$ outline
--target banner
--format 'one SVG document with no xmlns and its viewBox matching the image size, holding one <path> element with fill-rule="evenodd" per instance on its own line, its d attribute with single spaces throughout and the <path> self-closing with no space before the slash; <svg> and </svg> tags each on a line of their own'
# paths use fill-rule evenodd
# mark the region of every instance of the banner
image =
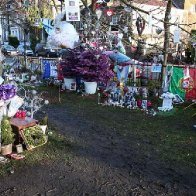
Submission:
<svg viewBox="0 0 196 196">
<path fill-rule="evenodd" d="M 50 62 L 47 60 L 43 60 L 43 78 L 46 79 L 50 77 Z"/>
<path fill-rule="evenodd" d="M 152 64 L 151 68 L 151 72 L 156 73 L 161 73 L 162 64 Z"/>
<path fill-rule="evenodd" d="M 192 68 L 190 68 L 189 71 L 190 76 L 189 81 L 189 87 L 187 91 L 186 90 L 186 95 L 185 97 L 187 100 L 196 99 L 196 69 Z"/>
<path fill-rule="evenodd" d="M 66 17 L 66 21 L 80 21 L 80 13 L 79 0 L 66 0 L 65 3 Z"/>
<path fill-rule="evenodd" d="M 171 79 L 170 85 L 169 87 L 169 91 L 174 94 L 178 94 L 182 99 L 186 99 L 188 100 L 192 99 L 196 99 L 196 83 L 195 85 L 196 77 L 196 69 L 192 68 L 189 69 L 189 76 L 188 78 L 186 74 L 187 72 L 187 68 L 174 67 L 173 69 L 173 73 Z"/>
<path fill-rule="evenodd" d="M 43 18 L 42 20 L 42 24 L 44 28 L 48 35 L 51 35 L 51 33 L 53 30 L 54 29 L 53 24 L 53 20 L 47 18 Z"/>
<path fill-rule="evenodd" d="M 46 79 L 52 77 L 57 78 L 58 75 L 57 70 L 57 62 L 53 60 L 43 60 L 43 78 Z"/>
</svg>

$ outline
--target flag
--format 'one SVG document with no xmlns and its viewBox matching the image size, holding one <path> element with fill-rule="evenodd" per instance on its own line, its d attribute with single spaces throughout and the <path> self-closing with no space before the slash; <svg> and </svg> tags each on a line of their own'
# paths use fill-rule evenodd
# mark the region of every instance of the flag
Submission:
<svg viewBox="0 0 196 196">
<path fill-rule="evenodd" d="M 189 81 L 189 88 L 187 92 L 186 90 L 186 96 L 184 97 L 188 100 L 196 99 L 196 69 L 192 68 L 190 68 L 189 71 L 190 76 Z"/>
<path fill-rule="evenodd" d="M 43 60 L 43 78 L 45 79 L 50 77 L 50 62 L 47 60 Z"/>
<path fill-rule="evenodd" d="M 44 28 L 48 35 L 51 35 L 51 32 L 54 31 L 54 28 L 52 24 L 53 22 L 53 20 L 47 18 L 43 18 L 42 20 L 42 24 Z"/>
<path fill-rule="evenodd" d="M 173 73 L 171 79 L 171 81 L 169 87 L 169 91 L 174 94 L 178 94 L 182 99 L 190 100 L 191 99 L 196 99 L 196 69 L 192 68 L 186 68 L 178 67 L 174 67 L 173 69 Z"/>
</svg>

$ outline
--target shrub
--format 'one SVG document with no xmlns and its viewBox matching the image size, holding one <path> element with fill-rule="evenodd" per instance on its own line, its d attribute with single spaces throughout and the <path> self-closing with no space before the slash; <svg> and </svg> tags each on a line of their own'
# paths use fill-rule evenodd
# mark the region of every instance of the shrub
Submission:
<svg viewBox="0 0 196 196">
<path fill-rule="evenodd" d="M 12 130 L 12 128 L 10 122 L 8 118 L 4 116 L 1 123 L 1 135 L 2 145 L 6 145 L 11 144 L 14 142 L 14 135 L 15 135 Z"/>
</svg>

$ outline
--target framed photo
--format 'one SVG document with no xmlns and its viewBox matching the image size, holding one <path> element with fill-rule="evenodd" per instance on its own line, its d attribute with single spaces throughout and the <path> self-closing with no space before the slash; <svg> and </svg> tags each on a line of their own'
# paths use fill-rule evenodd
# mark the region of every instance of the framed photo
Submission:
<svg viewBox="0 0 196 196">
<path fill-rule="evenodd" d="M 142 107 L 143 109 L 147 109 L 147 100 L 142 100 Z"/>
<path fill-rule="evenodd" d="M 69 1 L 69 6 L 75 6 L 75 1 Z"/>
<path fill-rule="evenodd" d="M 79 0 L 66 0 L 65 3 L 66 17 L 66 21 L 80 21 L 80 5 Z"/>
<path fill-rule="evenodd" d="M 22 144 L 18 144 L 17 146 L 16 144 L 17 153 L 22 153 L 23 152 L 23 148 Z"/>
<path fill-rule="evenodd" d="M 72 82 L 70 85 L 70 90 L 74 90 L 72 91 L 76 90 L 76 82 Z"/>
</svg>

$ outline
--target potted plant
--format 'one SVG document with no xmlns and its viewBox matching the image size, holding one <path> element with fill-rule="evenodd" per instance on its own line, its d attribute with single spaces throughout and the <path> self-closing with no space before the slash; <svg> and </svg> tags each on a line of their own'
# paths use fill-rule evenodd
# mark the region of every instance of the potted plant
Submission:
<svg viewBox="0 0 196 196">
<path fill-rule="evenodd" d="M 86 93 L 90 94 L 94 94 L 96 92 L 97 82 L 101 82 L 106 84 L 114 75 L 113 71 L 110 68 L 110 62 L 108 57 L 99 50 L 95 49 L 89 49 L 81 52 L 78 58 L 79 59 L 78 64 L 79 65 L 75 67 L 76 74 L 82 78 L 85 82 L 84 83 Z M 90 84 L 90 88 L 89 86 Z"/>
<path fill-rule="evenodd" d="M 66 89 L 70 89 L 71 85 L 71 84 L 76 82 L 77 75 L 76 68 L 79 64 L 79 56 L 81 52 L 81 50 L 80 48 L 77 48 L 73 49 L 69 49 L 60 64 L 60 69 L 64 78 L 64 88 Z"/>
<path fill-rule="evenodd" d="M 4 155 L 11 154 L 12 152 L 12 143 L 14 142 L 14 138 L 15 134 L 13 132 L 10 122 L 8 118 L 4 116 L 1 123 L 1 145 L 2 143 L 1 150 L 1 154 Z"/>
</svg>

